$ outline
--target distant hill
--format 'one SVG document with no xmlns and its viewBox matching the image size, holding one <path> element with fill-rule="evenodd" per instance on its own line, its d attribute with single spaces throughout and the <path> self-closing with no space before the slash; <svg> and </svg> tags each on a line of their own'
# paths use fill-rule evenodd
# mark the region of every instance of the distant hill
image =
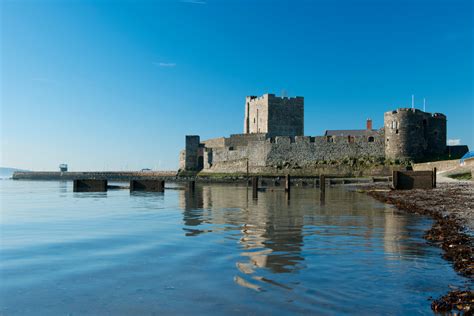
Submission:
<svg viewBox="0 0 474 316">
<path fill-rule="evenodd" d="M 29 170 L 25 170 L 13 168 L 0 167 L 0 179 L 4 179 L 11 178 L 14 172 L 17 171 L 27 171 Z"/>
</svg>

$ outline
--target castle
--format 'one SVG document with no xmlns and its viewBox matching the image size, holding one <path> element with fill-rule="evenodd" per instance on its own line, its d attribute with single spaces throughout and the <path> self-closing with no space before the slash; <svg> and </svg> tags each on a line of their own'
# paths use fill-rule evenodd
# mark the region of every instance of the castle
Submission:
<svg viewBox="0 0 474 316">
<path fill-rule="evenodd" d="M 282 171 L 297 170 L 301 174 L 308 173 L 322 167 L 333 166 L 338 162 L 362 159 L 383 164 L 386 160 L 399 161 L 417 161 L 431 159 L 440 159 L 448 154 L 461 155 L 467 150 L 467 146 L 446 146 L 446 116 L 440 113 L 431 114 L 412 108 L 401 108 L 384 114 L 384 127 L 377 130 L 372 128 L 372 121 L 368 118 L 365 130 L 327 130 L 323 136 L 304 136 L 304 97 L 278 97 L 273 94 L 265 94 L 261 97 L 247 96 L 245 102 L 244 133 L 201 141 L 199 135 L 186 135 L 185 149 L 180 153 L 180 171 L 202 171 L 206 173 L 277 173 Z"/>
</svg>

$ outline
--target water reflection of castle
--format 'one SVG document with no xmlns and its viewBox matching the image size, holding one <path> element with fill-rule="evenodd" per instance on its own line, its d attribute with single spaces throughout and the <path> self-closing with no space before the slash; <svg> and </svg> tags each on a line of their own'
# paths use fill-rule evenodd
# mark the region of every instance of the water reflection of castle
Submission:
<svg viewBox="0 0 474 316">
<path fill-rule="evenodd" d="M 344 190 L 328 190 L 326 207 L 319 208 L 318 195 L 311 189 L 293 190 L 291 201 L 287 201 L 283 192 L 267 192 L 259 195 L 258 200 L 252 200 L 251 192 L 244 187 L 225 185 L 205 185 L 196 187 L 195 193 L 180 190 L 180 206 L 183 210 L 184 231 L 187 236 L 197 236 L 204 233 L 226 230 L 240 232 L 238 239 L 242 259 L 235 263 L 239 271 L 255 280 L 262 281 L 276 285 L 285 286 L 257 275 L 257 270 L 261 268 L 269 269 L 273 273 L 291 273 L 303 268 L 305 257 L 303 253 L 304 239 L 306 235 L 319 236 L 339 236 L 343 234 L 363 239 L 363 244 L 359 245 L 361 251 L 372 250 L 379 246 L 373 243 L 379 239 L 384 252 L 398 258 L 418 252 L 419 248 L 414 248 L 405 242 L 408 235 L 407 228 L 411 226 L 406 217 L 384 209 L 372 209 L 355 194 Z M 236 282 L 241 285 L 257 289 L 258 287 L 240 277 L 236 277 Z M 323 251 L 316 245 L 310 245 L 316 247 L 314 251 Z"/>
<path fill-rule="evenodd" d="M 248 198 L 248 190 L 244 187 L 236 187 L 231 189 L 227 186 L 205 186 L 196 188 L 195 194 L 185 191 L 180 191 L 180 201 L 183 211 L 183 218 L 187 235 L 198 235 L 207 231 L 198 227 L 206 224 L 221 225 L 227 229 L 240 230 L 241 234 L 239 242 L 243 251 L 242 256 L 248 257 L 251 264 L 258 268 L 266 267 L 276 273 L 289 272 L 297 268 L 297 264 L 304 260 L 300 254 L 303 241 L 302 233 L 303 223 L 303 214 L 297 214 L 293 212 L 285 212 L 279 207 L 280 203 L 285 203 L 284 196 L 275 194 L 262 194 L 257 201 Z M 210 210 L 214 211 L 210 215 Z"/>
</svg>

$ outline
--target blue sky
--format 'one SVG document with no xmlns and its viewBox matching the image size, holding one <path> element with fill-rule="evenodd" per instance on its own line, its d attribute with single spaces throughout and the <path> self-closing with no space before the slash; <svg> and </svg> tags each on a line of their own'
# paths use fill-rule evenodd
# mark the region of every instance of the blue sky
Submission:
<svg viewBox="0 0 474 316">
<path fill-rule="evenodd" d="M 287 91 L 289 96 L 305 96 L 305 135 L 320 135 L 327 129 L 364 128 L 366 118 L 371 117 L 377 129 L 383 125 L 383 112 L 400 107 L 409 107 L 414 93 L 417 107 L 422 108 L 423 96 L 427 101 L 427 111 L 445 113 L 448 117 L 448 139 L 457 139 L 474 148 L 473 119 L 473 6 L 471 0 L 411 0 L 231 1 L 206 0 L 170 1 L 39 1 L 1 1 L 1 165 L 36 170 L 56 170 L 59 163 L 67 162 L 72 170 L 125 170 L 146 168 L 177 169 L 179 150 L 183 147 L 185 134 L 199 134 L 203 139 L 243 132 L 244 96 Z"/>
</svg>

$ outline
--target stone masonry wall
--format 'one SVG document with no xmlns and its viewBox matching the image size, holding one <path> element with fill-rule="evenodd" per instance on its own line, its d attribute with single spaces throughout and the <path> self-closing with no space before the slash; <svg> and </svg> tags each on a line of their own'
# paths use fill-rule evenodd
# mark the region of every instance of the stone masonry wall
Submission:
<svg viewBox="0 0 474 316">
<path fill-rule="evenodd" d="M 246 113 L 246 122 L 248 122 L 248 126 L 246 132 L 244 129 L 244 133 L 268 133 L 268 94 L 264 94 L 263 96 L 259 97 L 254 97 L 250 99 L 246 100 Z"/>
<path fill-rule="evenodd" d="M 265 134 L 260 133 L 257 133 L 253 134 L 234 134 L 229 137 L 230 138 L 225 138 L 224 145 L 223 147 L 237 147 L 246 146 L 250 143 L 248 142 L 257 141 L 263 141 L 267 139 L 267 135 Z"/>
<path fill-rule="evenodd" d="M 432 114 L 415 109 L 407 108 L 401 108 L 396 110 L 384 113 L 384 124 L 386 141 L 385 142 L 385 153 L 387 158 L 394 159 L 405 159 L 416 160 L 430 158 L 434 158 L 445 154 L 446 150 L 446 117 L 442 114 L 436 113 Z"/>
<path fill-rule="evenodd" d="M 304 136 L 304 98 L 302 97 L 289 98 L 285 97 L 276 97 L 271 94 L 268 97 L 268 132 L 269 136 Z"/>
<path fill-rule="evenodd" d="M 187 135 L 185 139 L 185 146 L 184 163 L 184 167 L 183 169 L 187 170 L 198 171 L 199 169 L 199 165 L 200 143 L 200 137 L 196 135 Z"/>
<path fill-rule="evenodd" d="M 373 138 L 373 141 L 369 142 L 367 137 L 363 136 L 355 137 L 332 136 L 332 137 L 321 136 L 315 137 L 305 137 L 307 136 L 295 137 L 294 143 L 290 137 L 276 137 L 274 143 L 272 143 L 266 161 L 266 165 L 277 165 L 285 162 L 295 166 L 303 167 L 311 165 L 319 161 L 332 161 L 350 158 L 372 157 L 379 158 L 384 158 L 384 147 L 383 134 L 381 133 Z"/>
<path fill-rule="evenodd" d="M 206 148 L 212 148 L 221 147 L 225 147 L 225 144 L 226 138 L 222 137 L 218 137 L 220 138 L 215 138 L 203 141 L 202 143 L 204 144 Z"/>
<path fill-rule="evenodd" d="M 270 136 L 300 136 L 304 135 L 304 97 L 298 97 L 291 98 L 285 97 L 278 97 L 273 94 L 265 94 L 260 97 L 251 96 L 246 97 L 244 125 L 244 134 L 262 133 L 266 133 Z"/>
<path fill-rule="evenodd" d="M 309 137 L 301 136 L 293 137 L 278 137 L 265 140 L 250 141 L 247 146 L 218 148 L 212 149 L 212 164 L 206 166 L 204 171 L 210 172 L 229 173 L 246 172 L 248 167 L 249 172 L 257 172 L 257 170 L 262 170 L 268 167 L 276 168 L 289 166 L 299 168 L 311 167 L 320 162 L 327 162 L 345 159 L 366 157 L 379 158 L 384 158 L 384 137 L 383 132 L 379 132 L 377 135 L 372 137 L 369 142 L 369 137 L 363 136 L 349 138 L 340 136 L 326 137 L 327 136 Z"/>
</svg>

